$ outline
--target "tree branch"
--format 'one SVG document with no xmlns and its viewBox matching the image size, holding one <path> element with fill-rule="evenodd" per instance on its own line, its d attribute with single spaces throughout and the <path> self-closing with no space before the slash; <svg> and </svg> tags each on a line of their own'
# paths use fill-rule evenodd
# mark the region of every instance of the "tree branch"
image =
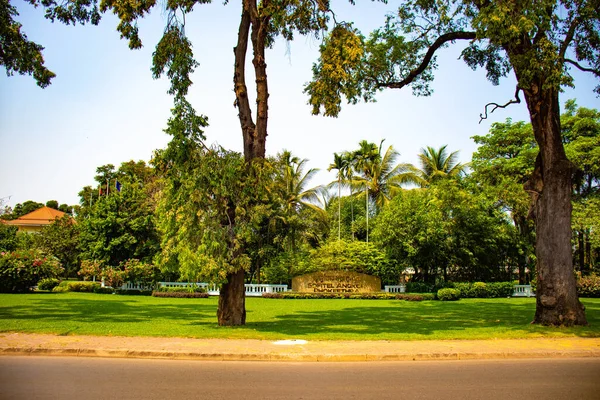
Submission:
<svg viewBox="0 0 600 400">
<path fill-rule="evenodd" d="M 584 72 L 590 72 L 599 77 L 600 77 L 600 70 L 591 68 L 584 67 L 575 61 L 568 59 L 565 58 L 564 61 L 573 65 L 580 70 Z"/>
<path fill-rule="evenodd" d="M 574 18 L 569 27 L 569 29 L 566 34 L 565 38 L 560 49 L 559 54 L 560 59 L 564 59 L 565 54 L 573 39 L 575 34 L 575 31 L 579 23 L 579 22 L 578 18 Z"/>
<path fill-rule="evenodd" d="M 476 39 L 476 32 L 468 32 L 460 31 L 458 32 L 452 32 L 441 35 L 429 48 L 420 65 L 409 73 L 406 78 L 399 82 L 391 82 L 378 84 L 378 87 L 383 87 L 400 89 L 414 81 L 419 75 L 423 73 L 431 61 L 435 52 L 443 45 L 447 42 L 457 40 L 471 40 Z"/>
<path fill-rule="evenodd" d="M 489 113 L 493 113 L 496 109 L 501 108 L 505 108 L 512 104 L 517 104 L 521 102 L 519 95 L 520 90 L 522 90 L 517 85 L 514 96 L 516 98 L 511 100 L 504 105 L 500 105 L 496 103 L 490 103 L 486 104 L 485 109 L 485 114 L 480 114 L 480 119 L 479 123 L 481 123 L 483 120 L 488 118 L 488 109 L 489 106 L 494 106 L 492 110 Z"/>
</svg>

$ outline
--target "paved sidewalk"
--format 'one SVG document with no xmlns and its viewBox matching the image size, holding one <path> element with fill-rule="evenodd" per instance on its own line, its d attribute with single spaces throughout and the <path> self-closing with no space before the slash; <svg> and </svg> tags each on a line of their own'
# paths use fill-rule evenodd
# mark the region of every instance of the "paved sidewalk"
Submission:
<svg viewBox="0 0 600 400">
<path fill-rule="evenodd" d="M 312 341 L 308 342 L 288 340 L 284 341 L 200 339 L 176 338 L 90 336 L 59 336 L 42 334 L 0 333 L 0 356 L 15 355 L 138 358 L 211 360 L 222 361 L 308 361 L 312 362 L 442 360 L 532 358 L 549 358 L 600 357 L 600 338 L 534 339 L 516 340 L 444 341 Z"/>
</svg>

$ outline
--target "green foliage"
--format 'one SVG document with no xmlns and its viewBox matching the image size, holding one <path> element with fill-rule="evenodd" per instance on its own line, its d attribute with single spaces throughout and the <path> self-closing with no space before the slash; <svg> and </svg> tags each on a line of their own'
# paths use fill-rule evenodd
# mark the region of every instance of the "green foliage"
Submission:
<svg viewBox="0 0 600 400">
<path fill-rule="evenodd" d="M 455 282 L 450 284 L 451 287 L 459 290 L 462 298 L 503 298 L 512 296 L 514 289 L 514 282 L 500 282 L 486 283 L 482 282 L 466 283 Z"/>
<path fill-rule="evenodd" d="M 204 150 L 197 148 L 187 154 L 188 158 L 183 165 L 173 163 L 171 168 L 164 170 L 164 186 L 158 207 L 159 225 L 162 235 L 162 251 L 156 262 L 164 270 L 179 271 L 182 279 L 195 282 L 200 281 L 223 283 L 227 275 L 241 269 L 248 271 L 253 261 L 261 258 L 259 242 L 266 237 L 255 233 L 268 230 L 269 224 L 275 222 L 278 214 L 276 195 L 269 185 L 273 182 L 274 170 L 271 164 L 262 160 L 256 160 L 250 164 L 246 164 L 240 154 L 219 148 Z M 156 160 L 158 165 L 165 166 L 172 162 L 163 158 L 164 154 Z"/>
<path fill-rule="evenodd" d="M 186 292 L 191 293 L 206 293 L 206 289 L 204 287 L 193 285 L 185 287 L 166 287 L 162 286 L 155 290 L 159 292 L 178 293 Z"/>
<path fill-rule="evenodd" d="M 120 288 L 126 280 L 126 276 L 124 271 L 117 267 L 107 267 L 102 270 L 102 273 L 105 285 L 111 287 L 115 289 Z"/>
<path fill-rule="evenodd" d="M 505 267 L 508 253 L 512 245 L 511 226 L 497 204 L 483 194 L 472 193 L 458 182 L 442 180 L 427 189 L 408 190 L 401 193 L 382 211 L 374 222 L 372 238 L 374 243 L 380 248 L 386 249 L 388 257 L 402 270 L 413 268 L 415 272 L 414 280 L 433 284 L 438 276 L 451 280 L 467 279 L 472 280 L 503 280 L 509 273 Z"/>
<path fill-rule="evenodd" d="M 383 283 L 391 282 L 396 283 L 399 277 L 398 273 L 392 266 L 387 258 L 385 253 L 377 248 L 374 244 L 357 241 L 349 242 L 343 241 L 332 241 L 310 252 L 310 258 L 304 263 L 300 264 L 292 270 L 293 276 L 296 276 L 318 271 L 335 270 L 349 271 L 378 276 L 381 278 Z"/>
<path fill-rule="evenodd" d="M 46 278 L 39 281 L 37 287 L 38 285 L 38 290 L 48 291 L 52 291 L 54 288 L 58 286 L 60 282 L 59 279 L 53 278 Z"/>
<path fill-rule="evenodd" d="M 387 88 L 401 88 L 410 85 L 416 95 L 430 95 L 433 71 L 437 66 L 435 52 L 447 44 L 462 40 L 469 41 L 461 57 L 473 69 L 481 67 L 486 69 L 488 79 L 495 85 L 513 69 L 517 72 L 519 89 L 528 91 L 542 83 L 544 89 L 557 91 L 561 86 L 572 85 L 569 66 L 597 74 L 600 69 L 600 36 L 597 29 L 600 22 L 595 1 L 568 2 L 545 1 L 520 3 L 502 2 L 481 3 L 472 1 L 458 2 L 449 0 L 433 2 L 429 1 L 409 0 L 401 3 L 396 14 L 388 16 L 383 27 L 375 30 L 366 38 L 352 26 L 342 25 L 331 31 L 320 48 L 320 58 L 313 68 L 313 79 L 306 87 L 314 113 L 336 116 L 340 113 L 342 96 L 351 104 L 360 100 L 373 101 L 376 93 Z M 565 54 L 572 54 L 577 60 L 570 60 Z M 594 91 L 600 92 L 600 85 Z"/>
<path fill-rule="evenodd" d="M 286 292 L 282 292 L 280 293 L 264 293 L 261 298 L 276 299 L 332 299 L 377 300 L 397 300 L 414 301 L 433 300 L 435 299 L 433 294 L 422 294 L 404 293 L 400 294 L 384 293 L 308 293 Z"/>
<path fill-rule="evenodd" d="M 11 252 L 0 252 L 0 292 L 24 292 L 28 291 L 38 283 L 42 279 L 58 277 L 63 271 L 57 258 L 43 256 L 40 252 L 32 250 L 19 250 Z"/>
<path fill-rule="evenodd" d="M 455 301 L 460 300 L 461 296 L 461 294 L 460 290 L 456 289 L 449 288 L 445 288 L 443 289 L 439 289 L 437 293 L 437 298 L 442 301 Z"/>
<path fill-rule="evenodd" d="M 95 292 L 96 289 L 100 288 L 100 284 L 96 282 L 82 281 L 68 281 L 66 284 L 66 290 L 70 292 Z"/>
<path fill-rule="evenodd" d="M 8 252 L 16 250 L 18 245 L 17 234 L 18 227 L 14 226 L 7 225 L 1 222 L 0 223 L 0 252 Z"/>
<path fill-rule="evenodd" d="M 151 261 L 159 249 L 159 241 L 154 218 L 155 205 L 152 196 L 156 189 L 155 178 L 150 168 L 143 162 L 136 163 L 132 161 L 124 164 L 115 172 L 112 164 L 97 168 L 98 175 L 96 179 L 99 183 L 98 191 L 104 194 L 92 200 L 86 197 L 93 196 L 94 190 L 84 188 L 80 195 L 83 208 L 78 223 L 80 231 L 81 258 L 89 260 L 100 260 L 109 265 L 116 265 L 129 259 L 138 259 L 146 262 Z M 120 193 L 114 187 L 116 178 L 122 184 Z M 107 192 L 107 180 L 109 188 Z M 92 201 L 92 206 L 88 205 Z"/>
<path fill-rule="evenodd" d="M 120 289 L 116 289 L 115 288 L 114 293 L 119 295 L 136 296 L 151 296 L 153 292 L 152 290 L 130 290 Z"/>
<path fill-rule="evenodd" d="M 407 293 L 431 293 L 433 289 L 433 286 L 429 284 L 422 282 L 410 282 L 406 283 L 406 289 L 405 289 Z"/>
<path fill-rule="evenodd" d="M 162 279 L 162 275 L 160 269 L 154 265 L 142 262 L 136 259 L 130 259 L 123 262 L 119 265 L 119 269 L 123 271 L 123 280 L 127 282 L 136 283 L 145 286 L 154 286 Z"/>
<path fill-rule="evenodd" d="M 115 292 L 115 290 L 113 288 L 109 287 L 94 287 L 93 290 L 94 293 L 99 294 L 114 294 Z"/>
<path fill-rule="evenodd" d="M 153 297 L 170 298 L 210 298 L 208 293 L 197 292 L 181 291 L 166 291 L 168 292 L 160 291 L 153 291 L 152 294 Z"/>
<path fill-rule="evenodd" d="M 43 228 L 39 234 L 34 236 L 34 246 L 42 251 L 55 257 L 59 260 L 65 269 L 65 276 L 75 276 L 77 270 L 80 252 L 79 247 L 79 226 L 75 222 L 72 217 L 66 215 L 62 218 L 58 219 L 51 224 Z"/>
<path fill-rule="evenodd" d="M 600 297 L 600 276 L 594 274 L 583 277 L 580 277 L 577 282 L 577 292 L 580 297 Z"/>
<path fill-rule="evenodd" d="M 82 260 L 80 269 L 76 274 L 80 276 L 85 280 L 90 280 L 96 277 L 100 277 L 102 273 L 102 267 L 103 263 L 98 260 Z"/>
</svg>

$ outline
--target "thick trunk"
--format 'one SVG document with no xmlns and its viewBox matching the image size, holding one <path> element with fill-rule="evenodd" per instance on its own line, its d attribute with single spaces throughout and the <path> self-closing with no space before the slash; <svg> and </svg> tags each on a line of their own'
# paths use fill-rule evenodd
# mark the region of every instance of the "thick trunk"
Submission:
<svg viewBox="0 0 600 400">
<path fill-rule="evenodd" d="M 584 308 L 577 297 L 571 245 L 571 179 L 572 167 L 566 156 L 561 138 L 560 115 L 558 96 L 558 91 L 545 89 L 540 85 L 537 89 L 525 93 L 535 137 L 540 149 L 533 174 L 526 187 L 532 197 L 532 209 L 536 227 L 537 281 L 535 323 L 558 326 L 587 325 Z"/>
<path fill-rule="evenodd" d="M 268 19 L 260 19 L 256 0 L 244 0 L 238 35 L 238 39 L 234 52 L 234 87 L 236 98 L 235 104 L 239 111 L 238 115 L 243 136 L 244 156 L 247 163 L 257 158 L 264 158 L 267 132 L 267 110 L 268 92 L 265 56 L 266 30 L 268 26 Z M 227 283 L 221 287 L 217 313 L 219 326 L 231 326 L 244 325 L 246 317 L 245 303 L 244 270 L 239 270 L 227 275 Z M 254 123 L 248 97 L 248 92 L 245 77 L 246 56 L 250 37 L 253 45 L 253 63 L 255 71 L 257 96 L 257 124 Z"/>
<path fill-rule="evenodd" d="M 245 271 L 242 269 L 227 275 L 227 282 L 221 288 L 218 304 L 217 317 L 219 326 L 235 326 L 244 325 L 246 318 L 244 277 Z"/>
</svg>

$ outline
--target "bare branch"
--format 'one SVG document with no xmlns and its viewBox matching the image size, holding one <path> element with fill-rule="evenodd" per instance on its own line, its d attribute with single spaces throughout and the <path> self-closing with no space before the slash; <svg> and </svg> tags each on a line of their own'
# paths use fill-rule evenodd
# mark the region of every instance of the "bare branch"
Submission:
<svg viewBox="0 0 600 400">
<path fill-rule="evenodd" d="M 505 108 L 512 104 L 516 104 L 521 103 L 520 97 L 519 96 L 519 92 L 522 90 L 517 85 L 514 95 L 515 99 L 513 99 L 503 105 L 500 105 L 496 103 L 488 103 L 485 107 L 485 114 L 480 114 L 480 119 L 479 123 L 481 123 L 483 120 L 488 118 L 488 108 L 489 106 L 493 106 L 493 108 L 489 113 L 493 113 L 496 109 L 501 108 Z"/>
<path fill-rule="evenodd" d="M 468 32 L 460 31 L 458 32 L 452 32 L 441 35 L 429 48 L 421 64 L 415 69 L 410 72 L 406 78 L 399 82 L 392 82 L 379 84 L 378 86 L 381 87 L 400 89 L 414 81 L 427 67 L 431 61 L 435 52 L 443 45 L 447 42 L 458 40 L 471 40 L 476 39 L 476 32 Z"/>
<path fill-rule="evenodd" d="M 573 65 L 580 70 L 584 72 L 590 72 L 599 77 L 600 77 L 600 70 L 591 68 L 584 67 L 582 66 L 578 63 L 577 62 L 570 59 L 564 59 L 565 62 Z"/>
</svg>

